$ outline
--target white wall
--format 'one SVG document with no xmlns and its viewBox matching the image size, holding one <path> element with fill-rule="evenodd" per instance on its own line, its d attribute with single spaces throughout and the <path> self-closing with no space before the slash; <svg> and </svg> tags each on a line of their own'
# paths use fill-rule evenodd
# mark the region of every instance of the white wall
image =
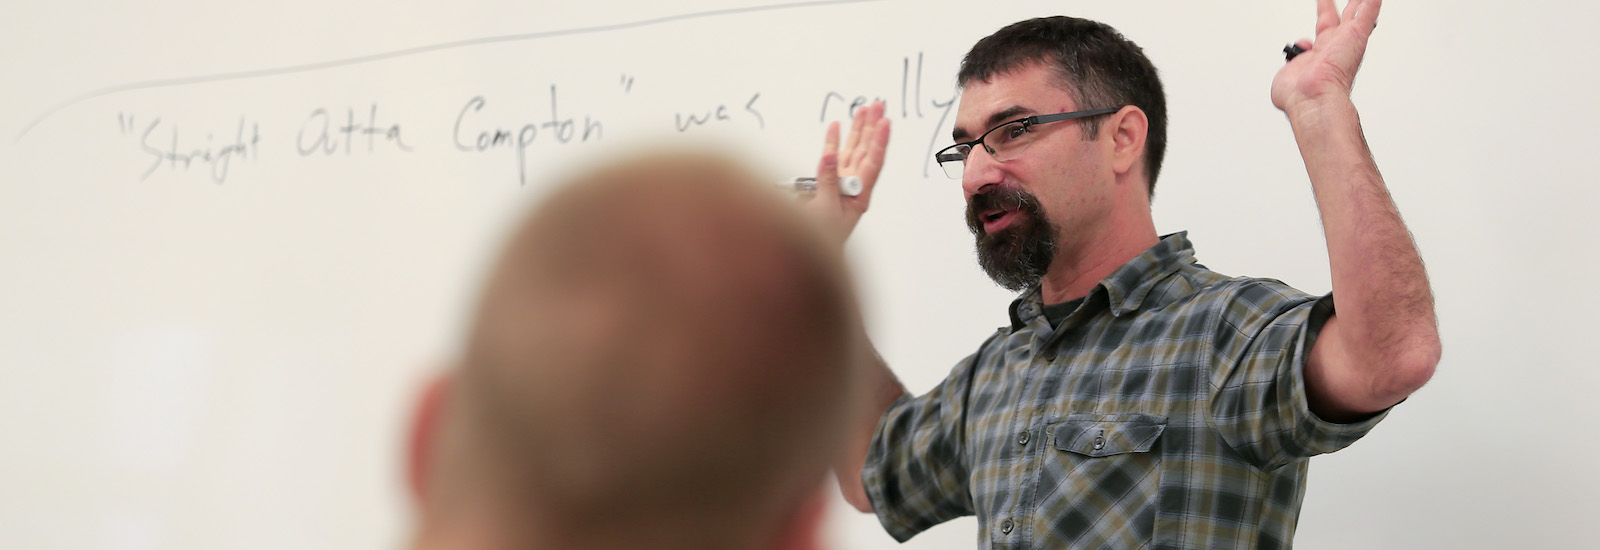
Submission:
<svg viewBox="0 0 1600 550">
<path fill-rule="evenodd" d="M 956 184 L 929 170 L 930 143 L 947 144 L 950 121 L 934 103 L 951 100 L 958 57 L 977 39 L 1016 19 L 1061 12 L 1105 20 L 1142 45 L 1164 74 L 1171 107 L 1171 147 L 1154 206 L 1160 231 L 1189 230 L 1203 263 L 1225 273 L 1275 277 L 1317 294 L 1330 286 L 1316 210 L 1287 126 L 1266 93 L 1286 41 L 1311 34 L 1314 1 L 973 2 L 888 0 L 856 2 L 465 2 L 404 8 L 384 2 L 228 4 L 212 2 L 10 2 L 0 7 L 0 332 L 0 530 L 9 548 L 391 548 L 405 539 L 407 526 L 398 455 L 406 413 L 420 379 L 453 352 L 479 275 L 508 218 L 561 174 L 629 143 L 711 137 L 765 161 L 775 173 L 805 174 L 815 163 L 823 122 L 845 114 L 826 94 L 887 98 L 895 132 L 882 187 L 852 244 L 878 347 L 913 391 L 926 391 L 1003 319 L 1008 296 L 975 269 Z M 1598 150 L 1593 3 L 1393 2 L 1387 4 L 1356 89 L 1369 141 L 1431 270 L 1446 351 L 1438 375 L 1367 438 L 1344 452 L 1315 459 L 1297 542 L 1304 548 L 1544 548 L 1581 544 L 1600 505 L 1596 389 L 1594 256 L 1584 243 L 1600 195 L 1590 171 Z M 459 124 L 469 142 L 482 130 L 550 121 L 552 86 L 559 120 L 573 119 L 577 134 L 568 144 L 540 127 L 520 164 L 512 148 L 463 153 L 453 145 L 458 116 L 479 95 L 485 102 Z M 302 156 L 321 131 L 320 108 L 340 127 L 350 111 L 363 123 L 373 108 L 384 133 L 397 124 L 404 151 L 381 135 Z M 893 548 L 875 521 L 838 508 L 830 537 L 840 549 Z M 220 163 L 152 164 L 163 149 L 220 151 L 236 140 L 242 120 L 247 153 Z M 949 550 L 974 546 L 971 518 L 935 528 L 904 547 Z M 675 117 L 722 106 L 730 119 L 677 132 Z M 585 119 L 602 125 L 583 142 Z"/>
</svg>

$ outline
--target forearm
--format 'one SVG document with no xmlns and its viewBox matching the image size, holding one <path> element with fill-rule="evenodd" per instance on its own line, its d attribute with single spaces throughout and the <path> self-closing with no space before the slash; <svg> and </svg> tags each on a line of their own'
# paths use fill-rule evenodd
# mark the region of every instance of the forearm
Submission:
<svg viewBox="0 0 1600 550">
<path fill-rule="evenodd" d="M 1440 348 L 1432 295 L 1420 255 L 1388 192 L 1363 135 L 1357 111 L 1348 98 L 1307 105 L 1290 111 L 1289 119 L 1311 181 L 1327 238 L 1336 313 L 1341 328 L 1336 334 L 1354 372 L 1371 393 L 1365 397 L 1382 406 L 1392 405 L 1426 382 L 1438 360 Z"/>
<path fill-rule="evenodd" d="M 863 395 L 864 402 L 850 434 L 847 449 L 835 467 L 839 485 L 845 500 L 858 510 L 865 513 L 874 511 L 861 482 L 861 472 L 879 421 L 889 406 L 907 392 L 876 350 L 871 349 L 866 390 Z"/>
</svg>

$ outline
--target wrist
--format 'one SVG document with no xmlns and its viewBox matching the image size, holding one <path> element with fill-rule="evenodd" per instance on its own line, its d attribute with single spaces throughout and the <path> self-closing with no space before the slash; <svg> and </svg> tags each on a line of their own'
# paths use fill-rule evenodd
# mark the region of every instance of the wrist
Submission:
<svg viewBox="0 0 1600 550">
<path fill-rule="evenodd" d="M 1284 111 L 1292 126 L 1297 130 L 1354 122 L 1358 121 L 1358 114 L 1352 100 L 1347 96 L 1307 98 L 1287 105 Z"/>
</svg>

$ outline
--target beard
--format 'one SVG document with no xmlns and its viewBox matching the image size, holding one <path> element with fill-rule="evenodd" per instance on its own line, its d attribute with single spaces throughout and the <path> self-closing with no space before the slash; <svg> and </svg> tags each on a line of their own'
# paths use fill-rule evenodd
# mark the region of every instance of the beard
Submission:
<svg viewBox="0 0 1600 550">
<path fill-rule="evenodd" d="M 1037 198 L 1023 190 L 1001 188 L 973 196 L 968 202 L 966 217 L 969 229 L 975 237 L 975 244 L 980 266 L 996 284 L 1011 291 L 1020 291 L 1038 283 L 1047 272 L 1057 249 L 1057 228 L 1044 214 Z M 998 207 L 1014 210 L 1017 217 L 1009 225 L 993 234 L 985 233 L 979 213 Z"/>
</svg>

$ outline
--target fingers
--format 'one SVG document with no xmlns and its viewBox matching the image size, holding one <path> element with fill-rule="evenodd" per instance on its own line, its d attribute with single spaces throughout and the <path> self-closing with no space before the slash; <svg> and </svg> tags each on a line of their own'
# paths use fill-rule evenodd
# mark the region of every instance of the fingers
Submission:
<svg viewBox="0 0 1600 550">
<path fill-rule="evenodd" d="M 839 175 L 838 171 L 839 153 L 840 124 L 836 121 L 830 124 L 826 133 L 823 153 L 818 165 L 816 174 L 817 184 L 816 196 L 821 197 L 833 198 L 839 196 Z"/>
<path fill-rule="evenodd" d="M 1317 9 L 1317 22 L 1315 32 L 1316 36 L 1321 36 L 1325 31 L 1338 26 L 1340 19 L 1340 15 L 1334 4 L 1334 0 L 1318 0 Z"/>
<path fill-rule="evenodd" d="M 826 136 L 823 163 L 819 164 L 817 176 L 817 195 L 833 197 L 838 194 L 840 176 L 855 176 L 861 178 L 862 188 L 861 193 L 853 199 L 845 198 L 839 199 L 863 205 L 868 200 L 883 165 L 889 134 L 890 120 L 884 116 L 886 106 L 882 100 L 857 110 L 851 123 L 851 129 L 840 148 L 840 122 L 831 122 Z"/>
<path fill-rule="evenodd" d="M 841 157 L 846 159 L 845 165 L 849 165 L 852 154 L 857 148 L 860 142 L 863 126 L 868 119 L 873 106 L 869 105 L 856 111 L 852 118 L 851 127 L 847 138 L 841 150 Z"/>
<path fill-rule="evenodd" d="M 1381 8 L 1382 0 L 1368 0 L 1362 3 L 1362 7 L 1355 13 L 1355 20 L 1359 21 L 1363 24 L 1358 28 L 1364 29 L 1369 33 L 1377 26 L 1377 19 Z"/>
<path fill-rule="evenodd" d="M 839 149 L 840 127 L 839 122 L 835 121 L 830 123 L 825 135 L 825 140 L 823 154 L 837 153 Z"/>
<path fill-rule="evenodd" d="M 862 181 L 862 192 L 857 196 L 863 201 L 869 201 L 884 163 L 890 131 L 890 120 L 886 118 L 879 118 L 874 125 L 867 130 L 867 142 L 863 152 L 863 158 L 859 164 L 857 172 Z"/>
<path fill-rule="evenodd" d="M 869 145 L 866 141 L 871 139 L 870 135 L 878 122 L 884 119 L 885 104 L 881 101 L 877 101 L 857 111 L 852 123 L 851 131 L 844 148 L 840 151 L 841 165 L 845 175 L 857 175 L 855 169 L 869 152 Z"/>
<path fill-rule="evenodd" d="M 1362 0 L 1349 0 L 1346 5 L 1341 15 L 1341 21 L 1347 21 L 1352 20 L 1355 15 L 1360 11 Z"/>
<path fill-rule="evenodd" d="M 1381 0 L 1348 0 L 1342 12 L 1336 9 L 1334 0 L 1318 0 L 1316 36 L 1319 40 L 1323 37 L 1325 33 L 1338 27 L 1343 23 L 1357 23 L 1354 27 L 1354 33 L 1363 37 L 1369 35 L 1376 26 L 1376 21 L 1381 4 Z"/>
</svg>

